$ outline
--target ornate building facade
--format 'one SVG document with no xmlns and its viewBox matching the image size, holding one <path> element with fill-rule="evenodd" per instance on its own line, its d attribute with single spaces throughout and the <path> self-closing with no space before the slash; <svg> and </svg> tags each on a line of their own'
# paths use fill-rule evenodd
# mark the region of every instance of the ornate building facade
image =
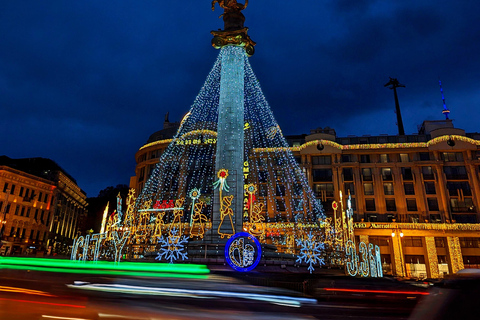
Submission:
<svg viewBox="0 0 480 320">
<path fill-rule="evenodd" d="M 450 120 L 437 121 L 424 121 L 417 134 L 400 136 L 394 135 L 337 137 L 335 131 L 329 128 L 312 130 L 310 134 L 286 137 L 290 144 L 290 149 L 309 181 L 310 185 L 323 205 L 327 216 L 333 216 L 333 202 L 338 203 L 350 194 L 354 217 L 355 235 L 358 240 L 380 246 L 384 272 L 392 275 L 423 278 L 437 278 L 468 267 L 480 267 L 480 179 L 479 175 L 480 157 L 480 133 L 466 134 L 464 130 L 455 128 Z M 136 154 L 136 176 L 131 178 L 130 186 L 139 193 L 162 153 L 171 141 L 176 127 L 170 127 L 170 131 L 162 130 L 152 135 L 148 141 Z"/>
<path fill-rule="evenodd" d="M 43 251 L 53 253 L 65 253 L 76 235 L 77 224 L 86 212 L 86 194 L 77 186 L 76 181 L 55 163 L 51 160 L 42 158 L 11 159 L 3 155 L 0 159 L 0 197 L 1 243 L 0 254 L 4 255 L 15 254 L 26 254 L 36 251 Z"/>
</svg>

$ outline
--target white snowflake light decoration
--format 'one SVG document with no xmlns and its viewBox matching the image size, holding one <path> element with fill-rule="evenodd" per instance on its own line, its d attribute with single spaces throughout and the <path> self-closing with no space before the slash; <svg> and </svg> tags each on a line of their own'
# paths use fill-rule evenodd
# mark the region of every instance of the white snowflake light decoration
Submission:
<svg viewBox="0 0 480 320">
<path fill-rule="evenodd" d="M 300 252 L 297 258 L 296 263 L 302 263 L 302 260 L 309 265 L 308 269 L 311 274 L 314 269 L 313 265 L 319 264 L 320 266 L 325 264 L 324 259 L 320 257 L 321 252 L 324 248 L 324 243 L 317 242 L 314 238 L 314 236 L 311 231 L 307 236 L 307 240 L 296 239 L 297 245 L 301 247 Z"/>
<path fill-rule="evenodd" d="M 187 254 L 185 250 L 185 246 L 188 242 L 187 237 L 183 236 L 177 235 L 178 231 L 176 228 L 173 228 L 170 233 L 168 237 L 162 236 L 159 241 L 161 247 L 160 251 L 155 259 L 160 261 L 163 257 L 170 262 L 168 263 L 172 263 L 180 258 L 183 260 L 188 259 Z"/>
</svg>

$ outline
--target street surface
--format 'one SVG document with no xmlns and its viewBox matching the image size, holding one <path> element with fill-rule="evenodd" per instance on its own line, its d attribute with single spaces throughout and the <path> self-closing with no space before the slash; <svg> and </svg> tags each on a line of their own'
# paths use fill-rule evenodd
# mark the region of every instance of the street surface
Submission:
<svg viewBox="0 0 480 320">
<path fill-rule="evenodd" d="M 64 319 L 68 320 L 121 319 L 263 319 L 407 319 L 415 303 L 416 298 L 402 295 L 398 298 L 387 291 L 370 295 L 371 288 L 367 290 L 342 291 L 330 292 L 320 288 L 322 295 L 316 293 L 318 300 L 311 296 L 304 296 L 300 293 L 283 289 L 254 286 L 224 275 L 209 274 L 205 279 L 188 279 L 131 277 L 89 276 L 66 273 L 56 273 L 22 270 L 1 270 L 0 283 L 0 319 Z"/>
</svg>

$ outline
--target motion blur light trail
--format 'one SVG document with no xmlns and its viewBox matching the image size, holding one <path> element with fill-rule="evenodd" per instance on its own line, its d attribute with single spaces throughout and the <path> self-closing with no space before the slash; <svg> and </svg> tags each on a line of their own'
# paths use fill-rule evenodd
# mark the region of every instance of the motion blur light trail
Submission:
<svg viewBox="0 0 480 320">
<path fill-rule="evenodd" d="M 27 289 L 23 288 L 16 287 L 0 286 L 0 291 L 5 292 L 19 293 L 26 294 L 34 295 L 47 296 L 53 297 L 55 296 L 43 291 Z"/>
<path fill-rule="evenodd" d="M 0 268 L 6 269 L 27 270 L 84 274 L 100 274 L 111 275 L 134 276 L 162 277 L 183 278 L 198 278 L 205 279 L 210 272 L 206 265 L 185 264 L 166 264 L 162 263 L 122 262 L 120 265 L 113 262 L 104 261 L 88 262 L 74 261 L 63 259 L 25 258 L 0 257 Z"/>
<path fill-rule="evenodd" d="M 429 293 L 428 292 L 416 291 L 405 291 L 385 290 L 379 290 L 359 289 L 353 289 L 333 288 L 324 288 L 325 291 L 349 292 L 356 293 L 373 293 L 394 294 L 405 294 L 410 295 L 408 294 L 416 295 L 414 294 L 423 295 L 429 295 Z"/>
<path fill-rule="evenodd" d="M 292 307 L 299 307 L 303 304 L 315 304 L 318 302 L 314 299 L 279 295 L 261 294 L 249 292 L 233 292 L 214 290 L 197 290 L 174 288 L 149 287 L 125 285 L 113 284 L 96 284 L 83 283 L 79 284 L 69 285 L 67 287 L 85 290 L 109 292 L 134 294 L 149 295 L 158 295 L 195 298 L 238 298 L 265 302 Z"/>
</svg>

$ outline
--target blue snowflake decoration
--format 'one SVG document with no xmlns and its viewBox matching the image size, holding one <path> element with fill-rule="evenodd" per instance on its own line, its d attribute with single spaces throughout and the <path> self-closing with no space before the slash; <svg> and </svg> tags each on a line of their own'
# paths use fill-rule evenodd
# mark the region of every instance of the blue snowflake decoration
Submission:
<svg viewBox="0 0 480 320">
<path fill-rule="evenodd" d="M 300 252 L 297 258 L 296 263 L 302 263 L 302 261 L 309 265 L 308 270 L 312 273 L 314 269 L 313 265 L 319 264 L 319 266 L 324 265 L 324 259 L 320 257 L 321 252 L 324 248 L 324 243 L 318 242 L 314 239 L 314 236 L 311 231 L 307 236 L 306 240 L 297 239 L 296 242 L 300 248 Z"/>
<path fill-rule="evenodd" d="M 188 237 L 184 236 L 177 235 L 178 231 L 176 228 L 173 228 L 170 233 L 168 237 L 162 236 L 159 241 L 161 248 L 157 255 L 156 260 L 160 260 L 164 258 L 172 264 L 172 263 L 180 258 L 183 260 L 188 259 L 187 254 L 185 246 L 188 242 Z"/>
</svg>

